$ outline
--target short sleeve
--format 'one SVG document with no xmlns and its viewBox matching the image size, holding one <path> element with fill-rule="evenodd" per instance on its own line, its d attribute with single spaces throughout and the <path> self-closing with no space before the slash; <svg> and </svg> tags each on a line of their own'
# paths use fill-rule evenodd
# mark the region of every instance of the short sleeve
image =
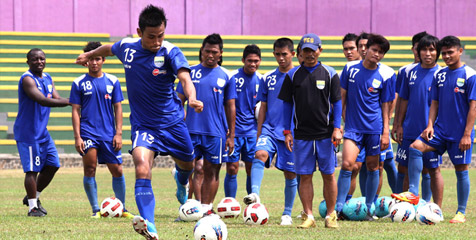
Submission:
<svg viewBox="0 0 476 240">
<path fill-rule="evenodd" d="M 267 75 L 265 76 L 262 77 L 264 78 L 260 78 L 259 83 L 257 98 L 257 101 L 267 102 L 267 98 L 268 90 L 265 80 L 266 82 Z"/>
<path fill-rule="evenodd" d="M 121 49 L 121 44 L 122 40 L 120 41 L 119 41 L 113 44 L 111 50 L 114 55 L 122 62 L 123 62 L 124 56 L 123 50 L 122 52 Z"/>
<path fill-rule="evenodd" d="M 124 99 L 122 92 L 121 86 L 119 80 L 117 80 L 114 85 L 114 86 L 112 94 L 112 102 L 113 104 L 119 102 L 123 101 Z"/>
<path fill-rule="evenodd" d="M 431 100 L 438 101 L 439 101 L 438 87 L 437 82 L 437 78 L 436 78 L 438 71 L 434 74 L 434 76 L 432 82 L 430 91 L 431 99 Z"/>
<path fill-rule="evenodd" d="M 340 77 L 340 84 L 341 88 L 345 89 L 346 90 L 347 90 L 348 84 L 348 65 L 346 65 L 342 71 Z"/>
<path fill-rule="evenodd" d="M 399 97 L 404 98 L 402 99 L 408 100 L 409 98 L 409 81 L 407 76 L 406 75 L 401 78 L 401 83 L 399 91 L 398 88 L 398 81 L 397 84 L 397 93 L 399 93 Z M 403 74 L 403 73 L 401 74 L 402 76 Z M 397 77 L 398 80 L 398 75 Z M 400 73 L 399 75 L 400 77 Z"/>
<path fill-rule="evenodd" d="M 394 73 L 390 78 L 385 81 L 384 80 L 382 91 L 380 95 L 381 101 L 382 103 L 387 102 L 393 101 L 395 98 L 395 88 L 396 76 Z"/>
<path fill-rule="evenodd" d="M 184 68 L 190 71 L 190 67 L 186 58 L 182 51 L 177 47 L 175 47 L 170 51 L 169 55 L 170 65 L 172 68 L 175 75 L 177 75 L 179 69 Z"/>
<path fill-rule="evenodd" d="M 404 85 L 405 73 L 404 68 L 402 68 L 398 71 L 398 75 L 396 77 L 396 93 L 401 94 L 401 88 L 403 83 Z"/>
<path fill-rule="evenodd" d="M 234 79 L 230 77 L 228 77 L 227 84 L 225 86 L 225 100 L 235 99 L 237 98 L 236 89 L 236 85 Z"/>
<path fill-rule="evenodd" d="M 78 85 L 74 82 L 73 81 L 71 88 L 69 102 L 72 104 L 76 104 L 81 105 L 81 93 L 79 89 L 79 83 Z"/>
<path fill-rule="evenodd" d="M 468 96 L 468 100 L 476 100 L 476 75 L 474 75 L 469 78 L 468 78 L 467 82 L 468 86 L 467 85 Z"/>
</svg>

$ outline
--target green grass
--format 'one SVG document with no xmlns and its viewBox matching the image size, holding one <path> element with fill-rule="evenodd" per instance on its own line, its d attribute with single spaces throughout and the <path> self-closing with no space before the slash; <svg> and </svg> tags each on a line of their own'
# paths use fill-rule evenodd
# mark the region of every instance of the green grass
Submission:
<svg viewBox="0 0 476 240">
<path fill-rule="evenodd" d="M 0 170 L 0 239 L 144 239 L 133 231 L 129 219 L 90 219 L 91 210 L 82 185 L 82 169 L 60 169 L 52 183 L 41 196 L 42 204 L 48 211 L 48 216 L 41 218 L 32 218 L 26 217 L 28 207 L 22 206 L 21 201 L 25 193 L 23 186 L 24 173 L 20 170 Z M 323 219 L 317 217 L 317 228 L 304 230 L 295 228 L 301 222 L 294 218 L 294 223 L 292 227 L 279 226 L 280 218 L 283 207 L 283 197 L 284 179 L 282 173 L 276 169 L 266 170 L 260 197 L 270 212 L 270 222 L 264 226 L 249 226 L 243 224 L 241 216 L 237 219 L 226 219 L 229 239 L 375 239 L 471 239 L 475 237 L 476 215 L 474 211 L 476 204 L 474 200 L 475 190 L 471 191 L 467 209 L 467 224 L 454 225 L 448 222 L 453 216 L 457 206 L 456 193 L 456 178 L 453 170 L 447 169 L 442 171 L 445 182 L 445 195 L 442 209 L 446 220 L 435 226 L 423 226 L 415 222 L 403 224 L 393 223 L 388 219 L 381 219 L 375 222 L 353 222 L 347 221 L 339 222 L 340 229 L 325 229 Z M 152 182 L 156 199 L 156 208 L 155 215 L 160 239 L 193 239 L 193 228 L 195 223 L 174 223 L 179 205 L 175 198 L 175 185 L 169 169 L 154 169 Z M 97 175 L 99 201 L 114 194 L 111 188 L 111 177 L 106 168 L 99 168 Z M 133 196 L 134 188 L 134 169 L 125 169 L 127 188 L 126 207 L 133 213 L 138 213 Z M 318 173 L 314 178 L 315 197 L 314 202 L 314 213 L 318 217 L 318 204 L 322 199 L 322 182 Z M 244 185 L 246 180 L 242 169 L 239 174 L 239 188 L 237 196 L 239 202 L 245 194 Z M 293 218 L 303 208 L 297 197 L 293 213 Z M 214 206 L 225 196 L 221 185 Z M 390 191 L 385 179 L 382 195 L 389 195 Z M 476 172 L 470 169 L 470 179 L 476 179 Z M 223 180 L 224 168 L 222 170 L 221 183 Z"/>
</svg>

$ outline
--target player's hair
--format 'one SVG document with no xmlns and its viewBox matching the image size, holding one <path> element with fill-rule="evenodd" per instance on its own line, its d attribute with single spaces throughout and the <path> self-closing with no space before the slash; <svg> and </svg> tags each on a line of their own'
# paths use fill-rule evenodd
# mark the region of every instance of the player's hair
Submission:
<svg viewBox="0 0 476 240">
<path fill-rule="evenodd" d="M 284 37 L 276 40 L 273 45 L 273 52 L 276 48 L 280 48 L 287 47 L 291 53 L 292 52 L 294 51 L 294 45 L 293 41 L 290 38 Z M 297 46 L 300 47 L 300 46 L 301 45 Z"/>
<path fill-rule="evenodd" d="M 207 43 L 213 45 L 218 44 L 220 50 L 223 50 L 223 41 L 220 35 L 221 34 L 214 33 L 209 35 L 203 40 L 202 45 L 200 49 L 199 58 L 201 63 L 201 51 L 203 48 Z M 223 60 L 222 56 L 220 56 L 220 60 L 218 61 L 218 65 L 222 65 Z"/>
<path fill-rule="evenodd" d="M 440 40 L 436 37 L 428 34 L 423 37 L 422 37 L 418 43 L 417 50 L 418 56 L 420 60 L 421 63 L 421 60 L 420 51 L 425 48 L 427 47 L 434 46 L 437 52 L 436 61 L 437 61 L 440 55 L 440 50 L 438 47 L 439 41 Z"/>
<path fill-rule="evenodd" d="M 163 24 L 165 28 L 167 24 L 167 21 L 164 10 L 151 4 L 149 4 L 144 8 L 140 14 L 139 19 L 139 27 L 142 32 L 144 31 L 146 27 L 157 27 Z"/>
<path fill-rule="evenodd" d="M 44 53 L 42 49 L 38 48 L 34 48 L 30 50 L 29 50 L 27 54 L 26 55 L 28 61 L 34 52 L 42 52 Z"/>
<path fill-rule="evenodd" d="M 439 41 L 438 48 L 437 46 L 438 51 L 441 51 L 442 47 L 446 47 L 449 48 L 454 47 L 461 48 L 461 44 L 460 39 L 454 36 L 450 35 L 448 36 L 446 36 Z"/>
<path fill-rule="evenodd" d="M 342 41 L 342 45 L 345 43 L 343 42 L 350 41 L 357 41 L 355 40 L 359 37 L 355 34 L 353 33 L 347 33 L 344 37 Z M 356 44 L 357 46 L 357 43 Z"/>
<path fill-rule="evenodd" d="M 246 46 L 243 52 L 243 59 L 247 59 L 245 58 L 250 54 L 256 54 L 261 60 L 261 52 L 260 48 L 256 45 L 255 44 L 251 44 Z"/>
<path fill-rule="evenodd" d="M 366 45 L 367 49 L 368 49 L 373 45 L 378 45 L 384 53 L 385 54 L 387 53 L 390 48 L 390 44 L 388 40 L 384 37 L 382 35 L 376 34 L 369 34 L 368 37 L 368 41 Z"/>
<path fill-rule="evenodd" d="M 358 44 L 361 39 L 369 39 L 369 35 L 370 35 L 369 33 L 365 32 L 362 31 L 356 39 L 355 42 L 356 42 L 356 46 L 358 46 Z"/>
<path fill-rule="evenodd" d="M 412 47 L 416 46 L 414 45 L 420 42 L 419 41 L 424 37 L 424 36 L 429 35 L 426 31 L 422 31 L 424 32 L 420 32 L 416 34 L 412 37 Z"/>
</svg>

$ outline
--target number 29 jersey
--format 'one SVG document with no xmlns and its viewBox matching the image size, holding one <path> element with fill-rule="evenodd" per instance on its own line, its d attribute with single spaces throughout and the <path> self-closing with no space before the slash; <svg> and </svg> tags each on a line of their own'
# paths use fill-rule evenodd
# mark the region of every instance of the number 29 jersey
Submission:
<svg viewBox="0 0 476 240">
<path fill-rule="evenodd" d="M 156 129 L 162 129 L 173 125 L 180 121 L 183 121 L 184 115 L 183 109 L 180 100 L 174 91 L 175 81 L 178 70 L 182 68 L 189 69 L 188 62 L 180 49 L 174 45 L 167 41 L 163 41 L 161 48 L 155 53 L 143 48 L 141 42 L 141 38 L 127 38 L 115 43 L 112 47 L 112 51 L 123 64 L 125 71 L 127 91 L 131 111 L 130 120 L 132 127 L 132 131 L 136 131 L 139 126 Z"/>
</svg>

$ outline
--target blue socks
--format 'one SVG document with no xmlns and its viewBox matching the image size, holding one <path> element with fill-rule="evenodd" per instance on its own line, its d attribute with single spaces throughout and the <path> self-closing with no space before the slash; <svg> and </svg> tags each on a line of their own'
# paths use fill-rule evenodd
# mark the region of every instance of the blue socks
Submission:
<svg viewBox="0 0 476 240">
<path fill-rule="evenodd" d="M 263 178 L 264 172 L 265 163 L 258 159 L 254 159 L 252 164 L 251 173 L 251 192 L 259 195 L 261 183 Z"/>
<path fill-rule="evenodd" d="M 124 211 L 125 209 L 125 201 L 126 189 L 126 185 L 124 176 L 120 176 L 122 177 L 113 177 L 112 180 L 112 187 L 116 197 L 117 198 L 122 202 L 124 206 Z"/>
<path fill-rule="evenodd" d="M 391 188 L 392 192 L 398 192 L 396 191 L 397 173 L 397 169 L 394 162 L 393 158 L 388 158 L 390 159 L 385 159 L 384 164 L 384 170 L 386 171 L 388 183 Z"/>
<path fill-rule="evenodd" d="M 423 158 L 422 160 L 423 153 L 420 151 L 414 148 L 409 147 L 409 152 L 408 170 L 409 186 L 409 191 L 411 192 L 417 196 L 419 195 L 419 191 L 420 177 L 423 167 Z"/>
<path fill-rule="evenodd" d="M 379 170 L 375 170 L 377 171 L 367 171 L 367 175 L 366 192 L 366 201 L 367 209 L 371 209 L 372 203 L 374 202 L 374 198 L 376 195 L 379 183 Z"/>
<path fill-rule="evenodd" d="M 180 168 L 179 167 L 176 163 L 175 166 L 177 173 L 177 178 L 178 182 L 182 185 L 186 185 L 190 176 L 193 172 L 193 170 L 184 170 Z"/>
<path fill-rule="evenodd" d="M 338 179 L 337 186 L 338 184 L 338 193 L 336 202 L 336 206 L 335 208 L 337 212 L 341 212 L 347 195 L 349 191 L 350 187 L 351 178 L 352 172 L 350 171 L 346 171 L 341 169 Z"/>
<path fill-rule="evenodd" d="M 431 187 L 431 179 L 430 174 L 422 174 L 421 189 L 422 187 L 422 199 L 426 201 L 427 202 L 431 201 L 432 194 Z"/>
<path fill-rule="evenodd" d="M 247 194 L 250 194 L 251 192 L 251 176 L 248 176 L 247 174 L 246 182 L 246 186 Z"/>
<path fill-rule="evenodd" d="M 403 185 L 405 174 L 403 173 L 398 172 L 397 175 L 397 181 L 396 181 L 394 193 L 399 193 L 403 192 Z"/>
<path fill-rule="evenodd" d="M 347 195 L 345 201 L 351 200 L 350 199 L 354 196 L 352 195 Z"/>
<path fill-rule="evenodd" d="M 297 188 L 297 179 L 295 178 L 293 179 L 285 179 L 285 187 L 284 191 L 285 195 L 285 207 L 283 213 L 283 215 L 287 215 L 291 216 L 293 206 L 296 194 Z"/>
<path fill-rule="evenodd" d="M 225 197 L 231 197 L 235 198 L 236 197 L 237 187 L 237 175 L 230 175 L 227 173 L 225 177 L 224 184 Z"/>
<path fill-rule="evenodd" d="M 458 207 L 458 211 L 464 214 L 465 214 L 465 210 L 466 208 L 470 190 L 470 182 L 468 173 L 468 169 L 464 171 L 456 171 L 457 181 L 457 193 Z"/>
<path fill-rule="evenodd" d="M 367 168 L 365 162 L 362 165 L 362 166 L 359 173 L 359 183 L 361 191 L 362 196 L 366 196 L 366 192 L 367 174 Z"/>
<path fill-rule="evenodd" d="M 151 179 L 136 179 L 135 188 L 135 198 L 138 209 L 141 216 L 153 224 L 155 224 L 154 212 L 155 210 L 155 199 L 151 184 Z"/>
<path fill-rule="evenodd" d="M 87 195 L 89 201 L 92 208 L 93 213 L 100 211 L 97 198 L 97 185 L 95 179 L 95 177 L 88 177 L 84 176 L 83 179 L 83 183 L 84 189 Z"/>
</svg>

